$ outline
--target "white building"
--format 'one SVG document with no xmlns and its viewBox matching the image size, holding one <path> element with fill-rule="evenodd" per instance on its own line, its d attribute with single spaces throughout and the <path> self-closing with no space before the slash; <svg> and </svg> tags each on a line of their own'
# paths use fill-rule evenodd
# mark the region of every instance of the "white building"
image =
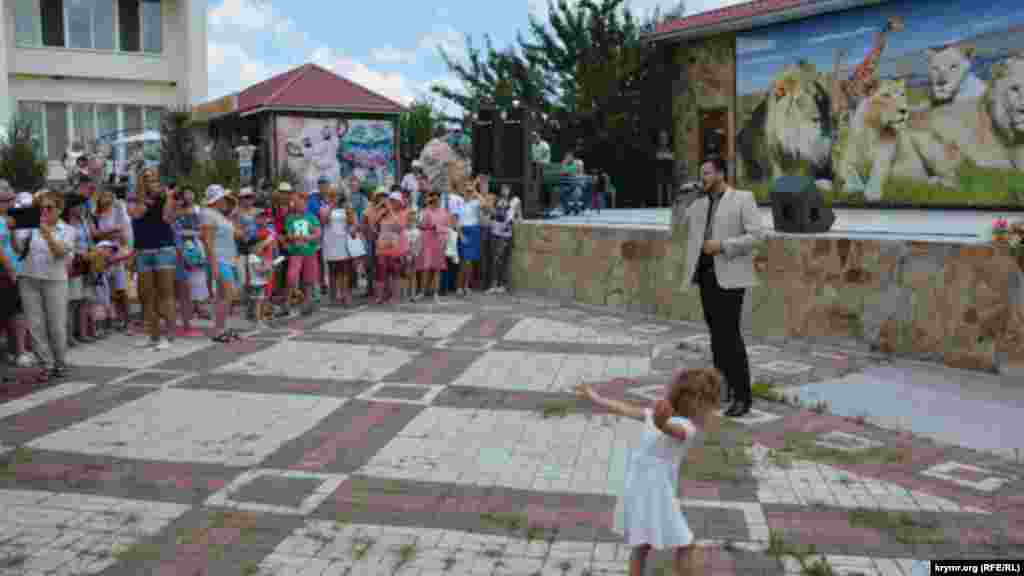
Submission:
<svg viewBox="0 0 1024 576">
<path fill-rule="evenodd" d="M 38 126 L 41 147 L 50 161 L 49 180 L 65 177 L 60 159 L 73 141 L 91 148 L 97 139 L 120 131 L 136 131 L 159 126 L 162 111 L 201 103 L 207 96 L 207 6 L 206 0 L 0 0 L 4 26 L 0 27 L 0 125 L 6 125 L 14 113 Z"/>
</svg>

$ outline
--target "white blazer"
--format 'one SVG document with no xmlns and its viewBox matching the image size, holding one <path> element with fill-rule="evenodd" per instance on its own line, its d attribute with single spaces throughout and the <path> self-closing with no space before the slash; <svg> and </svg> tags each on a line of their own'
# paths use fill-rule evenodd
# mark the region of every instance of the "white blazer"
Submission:
<svg viewBox="0 0 1024 576">
<path fill-rule="evenodd" d="M 759 285 L 753 262 L 753 250 L 765 239 L 767 231 L 752 192 L 730 188 L 725 191 L 713 216 L 711 239 L 722 241 L 723 252 L 713 257 L 715 274 L 720 286 L 725 289 L 748 288 Z M 703 249 L 705 227 L 710 199 L 706 194 L 691 202 L 685 214 L 688 230 L 683 290 L 688 291 L 691 287 L 698 262 Z"/>
</svg>

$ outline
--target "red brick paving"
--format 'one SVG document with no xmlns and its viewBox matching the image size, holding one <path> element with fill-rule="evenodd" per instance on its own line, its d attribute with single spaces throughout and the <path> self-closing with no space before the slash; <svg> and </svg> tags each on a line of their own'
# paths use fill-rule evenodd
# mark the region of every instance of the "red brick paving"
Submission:
<svg viewBox="0 0 1024 576">
<path fill-rule="evenodd" d="M 765 516 L 769 529 L 781 532 L 783 536 L 806 545 L 850 544 L 855 542 L 869 549 L 881 548 L 884 536 L 874 529 L 851 526 L 848 519 L 848 510 L 824 510 L 808 510 L 780 512 L 767 510 Z"/>
<path fill-rule="evenodd" d="M 499 327 L 499 322 L 492 320 L 484 320 L 480 325 L 478 332 L 478 336 L 481 338 L 491 338 L 496 335 Z"/>
<path fill-rule="evenodd" d="M 415 379 L 415 384 L 430 385 L 435 383 L 443 370 L 448 368 L 450 354 L 446 351 L 436 351 L 431 354 L 429 363 L 426 367 L 417 369 Z"/>
<path fill-rule="evenodd" d="M 320 470 L 335 462 L 344 449 L 361 446 L 365 437 L 374 426 L 386 420 L 401 408 L 393 404 L 383 403 L 372 403 L 369 407 L 361 416 L 351 419 L 346 429 L 336 433 L 322 433 L 317 435 L 324 441 L 316 448 L 306 453 L 299 462 L 291 466 L 290 469 L 309 470 Z"/>
</svg>

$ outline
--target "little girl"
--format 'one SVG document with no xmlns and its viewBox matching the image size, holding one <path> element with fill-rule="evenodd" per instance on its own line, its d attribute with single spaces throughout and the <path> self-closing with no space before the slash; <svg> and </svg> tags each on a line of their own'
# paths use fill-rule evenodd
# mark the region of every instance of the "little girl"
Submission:
<svg viewBox="0 0 1024 576">
<path fill-rule="evenodd" d="M 451 214 L 449 218 L 449 225 L 445 230 L 443 234 L 446 242 L 444 254 L 447 260 L 446 266 L 442 274 L 441 287 L 442 293 L 451 293 L 455 291 L 455 281 L 459 267 L 460 262 L 459 257 L 459 243 L 461 239 L 461 232 L 458 226 L 458 218 L 455 214 Z"/>
<path fill-rule="evenodd" d="M 403 261 L 403 292 L 402 301 L 417 301 L 419 292 L 417 288 L 417 276 L 416 272 L 418 259 L 421 249 L 421 236 L 419 226 L 418 210 L 409 207 L 407 216 L 406 237 L 407 248 Z"/>
<path fill-rule="evenodd" d="M 319 216 L 323 232 L 322 252 L 325 267 L 328 271 L 328 283 L 331 303 L 335 305 L 351 305 L 349 291 L 345 285 L 348 280 L 347 270 L 350 264 L 348 250 L 348 216 L 345 204 L 345 197 L 339 194 L 335 188 L 330 187 L 322 198 L 322 205 Z"/>
<path fill-rule="evenodd" d="M 392 193 L 388 198 L 387 208 L 377 215 L 376 228 L 376 284 L 377 294 L 375 304 L 391 303 L 398 304 L 400 298 L 402 265 L 404 253 L 407 222 L 400 193 Z"/>
<path fill-rule="evenodd" d="M 651 549 L 674 548 L 678 575 L 692 573 L 694 537 L 680 508 L 678 498 L 679 468 L 688 451 L 708 424 L 719 401 L 722 377 L 715 369 L 693 369 L 680 372 L 668 388 L 666 397 L 647 407 L 605 398 L 596 393 L 589 385 L 582 384 L 577 387 L 578 394 L 615 413 L 644 421 L 644 428 L 638 443 L 632 447 L 627 461 L 625 480 L 615 511 L 615 531 L 624 535 L 626 542 L 633 548 L 630 564 L 630 576 L 641 576 L 644 572 L 647 556 Z"/>
<path fill-rule="evenodd" d="M 246 257 L 248 285 L 248 301 L 251 308 L 251 315 L 257 324 L 262 325 L 273 316 L 272 311 L 267 308 L 267 287 L 271 282 L 274 266 L 274 259 L 275 239 L 271 231 L 267 228 L 262 228 L 256 234 L 256 241 L 251 247 L 250 253 Z"/>
</svg>

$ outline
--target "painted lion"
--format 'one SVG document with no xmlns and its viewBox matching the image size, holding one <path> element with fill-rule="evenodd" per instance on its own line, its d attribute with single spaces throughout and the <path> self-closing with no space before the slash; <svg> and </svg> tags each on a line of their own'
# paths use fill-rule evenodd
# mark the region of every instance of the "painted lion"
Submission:
<svg viewBox="0 0 1024 576">
<path fill-rule="evenodd" d="M 904 80 L 884 79 L 871 95 L 859 104 L 851 121 L 848 137 L 839 169 L 847 192 L 862 193 L 867 201 L 881 200 L 885 185 L 892 175 L 952 187 L 956 184 L 956 169 L 960 162 L 959 152 L 955 147 L 945 146 L 929 131 L 912 129 L 910 125 L 910 113 Z"/>
<path fill-rule="evenodd" d="M 1024 170 L 1024 53 L 1009 58 L 992 66 L 992 78 L 989 88 L 979 101 L 958 103 L 929 111 L 927 121 L 931 130 L 939 136 L 946 138 L 960 147 L 966 156 L 979 166 L 994 168 L 1008 168 Z"/>
<path fill-rule="evenodd" d="M 929 90 L 932 107 L 936 107 L 952 103 L 975 100 L 984 94 L 987 86 L 970 70 L 976 51 L 975 47 L 969 43 L 927 49 L 928 61 Z"/>
<path fill-rule="evenodd" d="M 820 186 L 831 187 L 831 165 L 832 129 L 830 96 L 826 88 L 827 82 L 811 63 L 801 63 L 785 67 L 773 82 L 767 95 L 754 110 L 749 120 L 738 135 L 738 146 L 745 173 L 745 178 L 752 181 L 774 180 L 787 174 L 804 173 L 815 178 Z"/>
</svg>

